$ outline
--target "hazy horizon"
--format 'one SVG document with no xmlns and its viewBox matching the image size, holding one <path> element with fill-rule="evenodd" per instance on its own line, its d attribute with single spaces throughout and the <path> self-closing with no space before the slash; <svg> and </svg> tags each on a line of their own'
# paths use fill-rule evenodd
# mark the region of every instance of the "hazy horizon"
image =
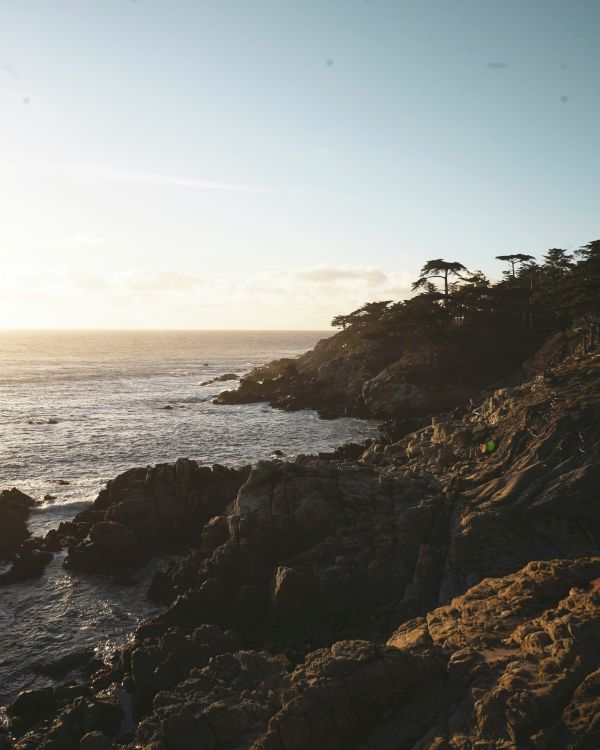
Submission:
<svg viewBox="0 0 600 750">
<path fill-rule="evenodd" d="M 98 333 L 107 332 L 131 333 L 148 332 L 210 332 L 219 333 L 223 332 L 248 333 L 288 332 L 307 333 L 334 333 L 336 329 L 328 328 L 321 329 L 315 328 L 241 328 L 146 328 L 80 328 L 82 327 L 62 328 L 43 327 L 35 328 L 24 328 L 15 327 L 13 328 L 0 328 L 0 333 L 11 333 L 30 332 L 35 333 L 52 332 L 56 333 L 65 332 L 94 332 Z"/>
<path fill-rule="evenodd" d="M 445 257 L 499 279 L 504 266 L 493 256 L 520 251 L 540 257 L 551 247 L 574 249 L 598 237 L 597 124 L 600 114 L 600 57 L 596 37 L 600 12 L 599 2 L 440 0 L 308 0 L 302 3 L 206 1 L 110 0 L 98 3 L 3 0 L 0 7 L 0 291 L 0 329 L 171 330 L 326 330 L 332 317 L 375 299 L 403 299 L 426 259 Z"/>
</svg>

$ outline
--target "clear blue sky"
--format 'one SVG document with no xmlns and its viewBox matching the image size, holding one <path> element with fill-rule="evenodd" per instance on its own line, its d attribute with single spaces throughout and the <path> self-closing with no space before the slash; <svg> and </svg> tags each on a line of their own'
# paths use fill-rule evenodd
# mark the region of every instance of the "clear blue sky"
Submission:
<svg viewBox="0 0 600 750">
<path fill-rule="evenodd" d="M 0 326 L 69 326 L 76 305 L 81 326 L 323 328 L 331 316 L 369 299 L 403 295 L 425 260 L 441 256 L 498 276 L 502 268 L 493 256 L 507 252 L 541 253 L 553 246 L 573 248 L 600 236 L 600 140 L 600 1 L 594 0 L 155 0 L 0 0 L 0 190 Z M 26 285 L 36 293 L 27 310 L 14 290 Z"/>
</svg>

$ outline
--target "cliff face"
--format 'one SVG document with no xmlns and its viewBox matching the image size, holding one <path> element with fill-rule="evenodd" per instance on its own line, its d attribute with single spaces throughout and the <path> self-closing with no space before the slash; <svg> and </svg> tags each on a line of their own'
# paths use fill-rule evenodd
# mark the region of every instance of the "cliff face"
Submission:
<svg viewBox="0 0 600 750">
<path fill-rule="evenodd" d="M 194 552 L 157 575 L 149 593 L 169 606 L 138 629 L 134 642 L 93 675 L 87 689 L 75 701 L 57 693 L 47 719 L 36 725 L 13 708 L 16 748 L 76 749 L 91 730 L 115 737 L 114 714 L 132 701 L 136 727 L 114 740 L 123 747 L 180 750 L 190 748 L 274 750 L 419 749 L 596 748 L 600 746 L 600 495 L 600 355 L 569 356 L 554 367 L 545 356 L 542 373 L 434 418 L 386 423 L 381 435 L 356 457 L 300 457 L 294 462 L 259 462 L 249 474 L 202 473 L 200 488 L 227 478 L 217 503 L 197 488 L 195 468 L 160 469 L 160 494 L 144 488 L 144 498 L 190 498 L 199 533 Z M 131 471 L 108 489 L 105 513 L 140 492 L 140 476 Z"/>
<path fill-rule="evenodd" d="M 493 330 L 472 340 L 465 336 L 448 335 L 447 340 L 434 343 L 413 342 L 407 345 L 388 333 L 373 337 L 348 329 L 319 342 L 313 350 L 295 359 L 278 360 L 253 370 L 241 379 L 237 389 L 224 391 L 215 398 L 216 403 L 226 404 L 268 401 L 275 407 L 290 410 L 314 408 L 324 417 L 347 415 L 380 418 L 429 414 L 449 409 L 477 395 L 482 389 L 520 372 L 522 364 L 536 349 L 540 342 L 536 336 L 522 331 L 512 332 Z"/>
</svg>

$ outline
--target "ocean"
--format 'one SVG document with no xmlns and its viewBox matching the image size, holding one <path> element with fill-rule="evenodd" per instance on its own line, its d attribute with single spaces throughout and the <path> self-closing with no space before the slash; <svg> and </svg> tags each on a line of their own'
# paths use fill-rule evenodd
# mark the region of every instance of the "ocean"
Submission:
<svg viewBox="0 0 600 750">
<path fill-rule="evenodd" d="M 0 490 L 16 486 L 39 501 L 28 525 L 33 534 L 42 534 L 73 516 L 93 500 L 107 481 L 125 469 L 188 457 L 206 464 L 219 463 L 236 466 L 270 457 L 277 448 L 289 459 L 300 453 L 314 453 L 374 435 L 375 423 L 351 418 L 321 421 L 313 411 L 281 412 L 263 404 L 218 407 L 210 402 L 219 391 L 237 386 L 235 381 L 201 385 L 206 381 L 226 373 L 241 374 L 271 359 L 295 356 L 309 349 L 327 332 L 143 331 L 10 331 L 0 333 Z M 127 640 L 141 618 L 153 612 L 144 594 L 153 572 L 165 562 L 160 560 L 136 574 L 126 588 L 107 577 L 76 575 L 62 568 L 59 554 L 40 580 L 0 588 L 0 706 L 21 690 L 53 682 L 41 673 L 50 661 L 83 648 L 96 648 L 101 656 Z"/>
</svg>

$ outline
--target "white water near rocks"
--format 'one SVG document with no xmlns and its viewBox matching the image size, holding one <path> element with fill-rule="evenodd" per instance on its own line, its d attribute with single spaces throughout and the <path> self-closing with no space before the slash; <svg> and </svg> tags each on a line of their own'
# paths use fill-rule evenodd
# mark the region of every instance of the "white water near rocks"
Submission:
<svg viewBox="0 0 600 750">
<path fill-rule="evenodd" d="M 190 457 L 202 463 L 239 465 L 270 457 L 275 448 L 283 451 L 286 457 L 332 449 L 346 442 L 359 441 L 374 434 L 375 424 L 355 419 L 321 420 L 311 411 L 288 413 L 272 409 L 267 405 L 215 406 L 210 399 L 224 388 L 236 387 L 235 381 L 204 386 L 199 383 L 229 372 L 242 374 L 252 367 L 275 358 L 296 355 L 312 347 L 324 334 L 317 332 L 14 332 L 0 332 L 0 490 L 15 486 L 41 501 L 30 518 L 29 529 L 38 535 L 72 517 L 93 500 L 106 481 L 127 468 Z M 37 672 L 38 667 L 82 648 L 97 647 L 102 652 L 125 642 L 139 620 L 153 611 L 144 594 L 158 562 L 136 574 L 126 586 L 106 577 L 77 575 L 63 569 L 58 555 L 40 580 L 0 588 L 0 706 L 24 687 L 41 686 L 50 681 Z"/>
</svg>

